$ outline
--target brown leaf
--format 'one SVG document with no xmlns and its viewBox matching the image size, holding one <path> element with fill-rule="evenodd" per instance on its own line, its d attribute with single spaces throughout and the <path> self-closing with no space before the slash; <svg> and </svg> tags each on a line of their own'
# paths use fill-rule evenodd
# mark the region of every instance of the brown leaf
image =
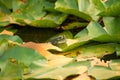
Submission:
<svg viewBox="0 0 120 80">
<path fill-rule="evenodd" d="M 29 48 L 31 48 L 37 51 L 42 55 L 48 59 L 50 59 L 54 57 L 56 57 L 56 55 L 54 55 L 47 50 L 50 49 L 60 49 L 56 47 L 49 43 L 38 43 L 32 42 L 28 42 L 21 45 L 21 46 Z"/>
</svg>

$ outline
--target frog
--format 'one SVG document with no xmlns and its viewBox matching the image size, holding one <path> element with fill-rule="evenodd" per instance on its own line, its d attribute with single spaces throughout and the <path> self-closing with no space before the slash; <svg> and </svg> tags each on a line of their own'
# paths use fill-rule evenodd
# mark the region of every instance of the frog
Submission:
<svg viewBox="0 0 120 80">
<path fill-rule="evenodd" d="M 66 43 L 66 39 L 64 35 L 60 35 L 60 36 L 55 37 L 50 40 L 50 43 L 53 45 L 58 46 L 58 45 Z"/>
</svg>

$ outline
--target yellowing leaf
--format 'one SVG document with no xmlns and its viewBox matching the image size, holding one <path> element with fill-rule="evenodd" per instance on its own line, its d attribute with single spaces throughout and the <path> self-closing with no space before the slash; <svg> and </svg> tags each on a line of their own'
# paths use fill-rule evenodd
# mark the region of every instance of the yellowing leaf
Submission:
<svg viewBox="0 0 120 80">
<path fill-rule="evenodd" d="M 3 34 L 7 34 L 13 36 L 13 32 L 7 31 L 9 30 L 3 30 L 0 34 L 0 35 Z"/>
<path fill-rule="evenodd" d="M 49 43 L 36 43 L 32 42 L 28 42 L 21 45 L 22 46 L 26 47 L 31 48 L 37 51 L 42 55 L 48 59 L 51 59 L 49 58 L 56 56 L 52 54 L 47 50 L 50 49 L 54 49 L 61 50 L 57 47 L 56 47 Z"/>
</svg>

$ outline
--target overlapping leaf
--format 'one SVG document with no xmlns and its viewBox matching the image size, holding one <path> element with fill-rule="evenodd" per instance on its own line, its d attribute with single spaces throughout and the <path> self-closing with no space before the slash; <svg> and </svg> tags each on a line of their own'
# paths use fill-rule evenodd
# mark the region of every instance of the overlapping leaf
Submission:
<svg viewBox="0 0 120 80">
<path fill-rule="evenodd" d="M 37 36 L 35 40 L 37 42 L 37 39 L 47 43 L 36 43 L 30 42 L 23 44 L 23 41 L 17 36 L 11 36 L 5 35 L 1 32 L 0 38 L 0 79 L 34 79 L 46 79 L 44 78 L 51 79 L 67 79 L 69 80 L 69 76 L 75 75 L 76 79 L 85 79 L 80 77 L 87 77 L 86 79 L 91 79 L 90 75 L 95 79 L 103 80 L 110 79 L 120 79 L 120 67 L 119 69 L 120 64 L 120 60 L 118 59 L 120 54 L 120 46 L 119 42 L 120 40 L 119 36 L 120 36 L 119 28 L 120 18 L 119 16 L 120 10 L 119 11 L 120 0 L 12 0 L 14 1 L 6 0 L 0 0 L 0 26 L 3 27 L 11 23 L 14 23 L 20 25 L 28 25 L 36 27 L 40 27 L 40 28 L 41 30 L 36 31 L 35 30 L 36 34 L 32 34 L 33 29 L 31 27 L 31 31 L 25 29 L 20 32 L 18 27 L 18 36 L 21 32 L 25 35 L 30 35 L 30 37 L 34 39 L 34 36 Z M 48 29 L 50 32 L 45 31 L 41 28 L 55 28 L 58 30 L 54 30 L 53 33 Z M 106 56 L 108 57 L 110 61 L 106 61 L 107 63 L 103 61 Z M 110 55 L 113 55 L 114 59 L 110 58 Z M 77 30 L 71 30 L 69 29 L 79 29 Z M 60 55 L 51 54 L 54 53 L 58 54 Z M 1 31 L 4 29 L 1 27 Z M 68 31 L 62 31 L 66 29 Z M 60 33 L 57 36 L 56 33 Z M 104 59 L 101 62 L 100 59 Z M 38 34 L 40 37 L 39 39 Z"/>
</svg>

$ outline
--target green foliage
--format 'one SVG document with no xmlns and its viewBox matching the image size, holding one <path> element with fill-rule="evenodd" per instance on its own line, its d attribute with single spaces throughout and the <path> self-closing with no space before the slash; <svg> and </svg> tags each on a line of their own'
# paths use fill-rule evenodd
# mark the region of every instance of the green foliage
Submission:
<svg viewBox="0 0 120 80">
<path fill-rule="evenodd" d="M 3 34 L 0 34 L 0 79 L 3 80 L 25 80 L 23 79 L 30 80 L 39 79 L 43 80 L 46 79 L 50 80 L 51 79 L 66 80 L 69 76 L 74 75 L 78 75 L 82 76 L 82 74 L 87 73 L 87 77 L 92 76 L 96 80 L 113 80 L 120 79 L 120 58 L 119 60 L 120 52 L 120 0 L 0 0 L 0 33 L 5 29 L 9 29 L 13 28 L 14 30 L 14 25 L 10 24 L 17 24 L 18 30 L 17 35 L 11 36 Z M 31 41 L 30 38 L 34 39 L 34 41 L 39 42 L 45 42 L 49 43 L 57 49 L 49 48 L 45 49 L 53 50 L 51 53 L 59 54 L 54 56 L 50 60 L 46 58 L 33 49 L 20 46 L 25 41 Z M 106 63 L 108 67 L 100 65 L 92 65 L 93 61 L 94 61 L 93 57 L 101 59 L 105 56 L 109 56 L 109 64 Z M 115 54 L 114 60 L 108 55 Z M 30 27 L 37 27 L 37 31 Z M 25 28 L 19 26 L 29 27 L 29 30 Z M 65 56 L 58 56 L 60 54 Z M 47 30 L 43 30 L 44 27 Z M 46 50 L 46 51 L 50 53 L 50 51 Z M 21 35 L 22 39 L 19 37 Z M 100 62 L 96 62 L 96 64 L 98 63 Z M 30 35 L 30 37 L 27 36 Z"/>
</svg>

